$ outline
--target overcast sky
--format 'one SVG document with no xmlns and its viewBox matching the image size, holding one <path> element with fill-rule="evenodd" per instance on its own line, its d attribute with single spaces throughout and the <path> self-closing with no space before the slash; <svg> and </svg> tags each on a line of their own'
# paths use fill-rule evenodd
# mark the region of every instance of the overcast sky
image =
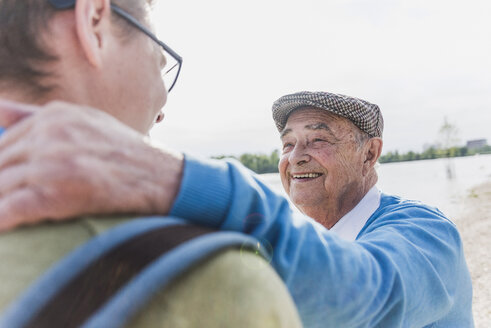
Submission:
<svg viewBox="0 0 491 328">
<path fill-rule="evenodd" d="M 160 0 L 154 11 L 159 36 L 185 59 L 181 75 L 165 107 L 166 119 L 152 130 L 152 137 L 174 148 L 202 156 L 226 154 L 237 155 L 246 152 L 269 152 L 281 146 L 271 116 L 271 104 L 282 95 L 304 90 L 315 91 L 322 90 L 359 97 L 379 105 L 385 118 L 384 151 L 421 151 L 424 145 L 436 142 L 445 117 L 459 128 L 461 144 L 470 139 L 485 138 L 491 143 L 491 0 L 290 0 L 182 0 L 176 1 Z"/>
</svg>

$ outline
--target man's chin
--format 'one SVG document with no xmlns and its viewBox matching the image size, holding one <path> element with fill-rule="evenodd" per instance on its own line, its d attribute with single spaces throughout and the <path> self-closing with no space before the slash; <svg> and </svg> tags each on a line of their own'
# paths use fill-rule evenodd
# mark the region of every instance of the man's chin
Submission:
<svg viewBox="0 0 491 328">
<path fill-rule="evenodd" d="M 295 206 L 301 210 L 306 207 L 312 206 L 312 199 L 309 200 L 308 195 L 300 194 L 292 194 L 294 195 L 290 195 L 290 199 Z"/>
</svg>

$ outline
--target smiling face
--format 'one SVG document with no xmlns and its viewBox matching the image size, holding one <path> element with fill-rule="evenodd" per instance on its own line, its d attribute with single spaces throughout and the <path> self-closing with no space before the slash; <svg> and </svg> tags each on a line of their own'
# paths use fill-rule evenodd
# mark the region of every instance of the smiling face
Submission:
<svg viewBox="0 0 491 328">
<path fill-rule="evenodd" d="M 283 150 L 279 165 L 280 174 L 283 186 L 293 203 L 304 213 L 329 228 L 357 204 L 368 190 L 366 183 L 367 176 L 365 166 L 366 161 L 364 147 L 359 142 L 361 131 L 352 123 L 346 119 L 323 110 L 312 108 L 302 108 L 291 114 L 281 135 Z"/>
</svg>

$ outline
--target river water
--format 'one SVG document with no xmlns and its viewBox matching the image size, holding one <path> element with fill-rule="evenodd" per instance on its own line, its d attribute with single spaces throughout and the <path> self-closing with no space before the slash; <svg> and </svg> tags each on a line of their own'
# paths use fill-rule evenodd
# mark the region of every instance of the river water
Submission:
<svg viewBox="0 0 491 328">
<path fill-rule="evenodd" d="M 458 215 L 461 210 L 462 198 L 472 195 L 472 187 L 487 181 L 491 181 L 491 154 L 447 159 L 440 159 L 381 164 L 377 169 L 379 177 L 377 187 L 385 193 L 398 195 L 410 199 L 415 199 L 438 208 L 451 218 Z M 261 175 L 262 179 L 268 183 L 272 188 L 284 193 L 278 173 Z"/>
</svg>

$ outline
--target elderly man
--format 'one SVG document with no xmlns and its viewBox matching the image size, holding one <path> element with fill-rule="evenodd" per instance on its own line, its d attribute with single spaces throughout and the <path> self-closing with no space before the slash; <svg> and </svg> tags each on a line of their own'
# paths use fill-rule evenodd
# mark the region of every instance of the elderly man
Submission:
<svg viewBox="0 0 491 328">
<path fill-rule="evenodd" d="M 277 127 L 281 134 L 283 153 L 279 167 L 283 186 L 293 202 L 301 211 L 327 228 L 337 232 L 341 236 L 349 240 L 354 240 L 370 215 L 377 209 L 380 203 L 380 196 L 375 187 L 377 176 L 374 166 L 380 155 L 382 147 L 383 118 L 377 106 L 362 100 L 328 93 L 310 93 L 306 92 L 283 97 L 273 105 L 273 116 Z"/>
<path fill-rule="evenodd" d="M 23 205 L 18 207 L 2 204 L 13 210 L 5 215 L 15 220 L 23 217 L 21 208 L 51 204 L 54 210 L 52 217 L 72 216 L 96 199 L 107 204 L 108 214 L 114 199 L 137 190 L 146 189 L 119 203 L 129 212 L 144 208 L 149 212 L 165 212 L 176 194 L 182 168 L 182 155 L 163 151 L 138 152 L 148 146 L 145 136 L 152 125 L 162 117 L 161 109 L 178 73 L 165 86 L 160 70 L 174 67 L 165 61 L 180 58 L 150 32 L 151 24 L 147 15 L 150 0 L 123 0 L 111 2 L 107 0 L 0 0 L 0 97 L 12 101 L 1 101 L 3 108 L 10 110 L 9 120 L 27 116 L 29 110 L 40 110 L 42 118 L 36 115 L 24 119 L 10 128 L 1 139 L 3 195 Z M 244 248 L 227 250 L 208 259 L 185 273 L 163 292 L 153 285 L 154 296 L 145 309 L 131 318 L 130 327 L 297 327 L 301 325 L 293 302 L 280 278 L 264 260 Z M 102 275 L 94 277 L 76 293 L 69 294 L 47 311 L 33 311 L 47 294 L 37 292 L 35 301 L 21 309 L 20 317 L 10 316 L 14 312 L 9 304 L 17 300 L 26 288 L 51 266 L 77 247 L 117 225 L 130 222 L 131 217 L 108 216 L 104 217 L 80 217 L 68 222 L 35 225 L 0 234 L 0 313 L 9 308 L 4 317 L 0 316 L 0 327 L 63 327 L 80 326 L 93 312 L 99 307 L 92 306 L 111 289 L 115 293 L 121 290 L 112 288 L 117 278 L 123 275 L 126 262 L 114 261 L 117 270 L 106 285 L 100 283 Z M 108 158 L 134 163 L 139 169 L 130 172 L 118 170 L 116 165 L 105 170 L 97 170 L 105 160 L 93 160 L 90 155 L 72 156 L 68 162 L 56 164 L 56 154 L 68 154 L 72 137 L 81 138 L 89 145 L 99 145 Z M 31 149 L 46 150 L 45 155 L 54 159 L 48 167 L 22 161 L 19 151 L 28 144 Z M 164 170 L 141 165 L 140 155 L 150 156 L 175 171 L 175 175 L 166 175 Z M 119 175 L 132 176 L 133 182 L 122 188 L 103 188 Z M 65 121 L 74 117 L 71 133 L 55 128 L 44 129 L 50 121 Z M 15 185 L 21 175 L 44 186 L 36 192 Z M 81 206 L 57 212 L 56 207 L 64 204 L 63 193 L 79 200 Z M 58 168 L 72 166 L 71 174 L 80 166 L 96 174 L 75 177 L 61 172 Z M 91 191 L 83 188 L 85 181 L 97 181 L 102 188 Z M 146 193 L 170 202 L 149 202 Z M 38 179 L 43 176 L 55 178 L 57 186 Z M 148 181 L 155 180 L 168 188 L 155 189 Z M 121 152 L 115 154 L 106 144 L 117 144 Z M 20 167 L 33 169 L 33 175 L 25 176 Z M 61 282 L 55 279 L 47 292 L 55 290 Z M 86 106 L 74 106 L 51 100 L 69 101 Z M 19 326 L 17 319 L 24 320 L 29 314 L 33 318 Z M 29 132 L 47 136 L 30 139 Z M 19 105 L 11 100 L 22 101 L 31 105 Z M 147 255 L 141 247 L 137 254 Z M 130 299 L 129 308 L 138 300 Z M 32 199 L 35 194 L 43 199 Z M 94 254 L 84 253 L 87 258 Z"/>
<path fill-rule="evenodd" d="M 281 135 L 283 150 L 280 166 L 282 182 L 293 203 L 303 212 L 317 221 L 293 215 L 286 200 L 273 192 L 257 177 L 235 162 L 205 161 L 186 156 L 179 190 L 169 213 L 199 224 L 249 233 L 261 240 L 262 246 L 274 249 L 272 264 L 286 283 L 296 303 L 304 325 L 310 327 L 473 327 L 471 309 L 472 289 L 459 235 L 455 225 L 437 210 L 420 203 L 380 193 L 375 186 L 377 176 L 374 167 L 382 148 L 383 119 L 378 107 L 363 100 L 324 92 L 302 92 L 280 98 L 273 106 L 273 117 Z M 20 210 L 15 201 L 7 196 L 0 201 L 0 212 L 6 217 L 21 213 L 20 220 L 3 220 L 4 227 L 35 221 L 47 217 L 58 218 L 60 213 L 75 213 L 80 206 L 80 201 L 68 192 L 61 203 L 42 205 L 38 200 L 33 207 Z M 24 116 L 19 124 L 14 124 L 11 129 L 17 131 L 19 125 L 32 126 L 37 118 L 46 129 L 60 126 L 43 111 L 30 115 L 13 108 L 3 110 L 0 119 L 7 125 Z M 18 154 L 36 163 L 39 172 L 46 172 L 47 159 L 63 164 L 73 153 L 46 156 L 46 150 L 28 154 L 26 144 L 17 139 Z M 118 168 L 128 173 L 120 179 L 106 179 L 111 185 L 123 187 L 134 176 L 131 163 L 117 156 Z M 165 169 L 165 164 L 147 156 L 158 149 L 147 145 L 140 150 L 142 164 Z M 17 176 L 10 189 L 23 188 L 29 190 L 39 187 L 39 183 Z M 98 175 L 79 165 L 62 179 L 70 181 L 69 176 Z M 67 143 L 85 152 L 84 143 L 65 127 L 64 132 L 74 137 Z M 93 198 L 88 211 L 107 211 L 107 205 Z M 91 119 L 72 111 L 71 115 L 78 118 L 77 122 L 91 129 Z M 97 190 L 95 182 L 80 180 L 81 188 Z M 122 204 L 140 190 L 134 189 L 131 194 L 118 193 Z M 170 199 L 159 194 L 148 201 L 167 203 Z M 90 156 L 95 160 L 106 157 L 94 147 Z M 48 137 L 46 133 L 27 131 L 26 136 Z M 113 203 L 112 211 L 128 211 L 127 207 Z M 56 186 L 59 181 L 52 182 L 54 178 L 44 178 L 42 184 Z M 9 165 L 26 174 L 29 170 L 19 167 L 21 162 Z M 114 131 L 120 140 L 129 139 L 120 131 Z M 109 157 L 104 165 L 110 167 L 116 162 Z M 0 162 L 3 166 L 13 159 L 5 157 Z M 122 152 L 113 146 L 115 156 Z M 106 150 L 112 143 L 104 142 Z M 170 166 L 167 173 L 175 174 Z M 0 182 L 9 180 L 0 176 Z M 59 165 L 61 172 L 68 171 Z M 137 212 L 142 208 L 132 207 Z"/>
</svg>

